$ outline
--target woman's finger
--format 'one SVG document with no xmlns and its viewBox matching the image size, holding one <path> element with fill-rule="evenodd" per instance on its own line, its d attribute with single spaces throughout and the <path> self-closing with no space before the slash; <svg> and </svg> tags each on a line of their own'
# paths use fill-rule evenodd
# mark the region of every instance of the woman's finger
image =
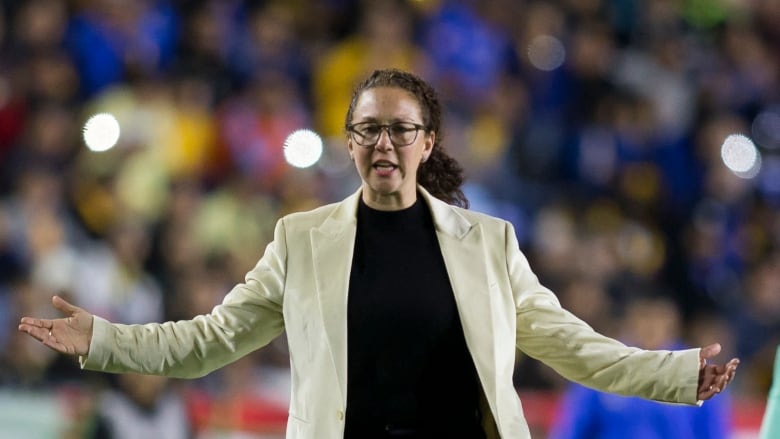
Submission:
<svg viewBox="0 0 780 439">
<path fill-rule="evenodd" d="M 728 383 L 728 376 L 729 375 L 726 374 L 719 376 L 717 382 L 717 386 L 721 391 L 725 388 Z"/>
<path fill-rule="evenodd" d="M 700 400 L 705 400 L 709 399 L 716 394 L 714 386 L 709 386 L 706 390 L 700 391 L 697 397 Z"/>
<path fill-rule="evenodd" d="M 18 328 L 19 331 L 24 332 L 28 334 L 37 340 L 43 342 L 50 336 L 50 329 L 37 324 L 21 323 Z"/>
<path fill-rule="evenodd" d="M 59 296 L 52 296 L 52 305 L 64 314 L 71 315 L 81 309 L 71 304 Z"/>
<path fill-rule="evenodd" d="M 38 327 L 46 329 L 51 329 L 53 325 L 53 321 L 48 319 L 41 319 L 30 317 L 23 317 L 20 321 L 21 325 L 25 325 L 33 327 Z"/>
</svg>

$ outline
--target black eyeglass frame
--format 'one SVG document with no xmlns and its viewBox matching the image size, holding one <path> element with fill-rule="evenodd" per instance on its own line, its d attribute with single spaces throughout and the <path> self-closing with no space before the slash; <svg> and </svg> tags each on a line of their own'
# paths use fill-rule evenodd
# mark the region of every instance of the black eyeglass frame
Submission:
<svg viewBox="0 0 780 439">
<path fill-rule="evenodd" d="M 411 122 L 397 121 L 389 124 L 380 124 L 373 122 L 361 122 L 347 125 L 346 129 L 353 141 L 359 145 L 368 148 L 373 147 L 378 143 L 383 131 L 387 132 L 390 142 L 396 147 L 403 147 L 413 144 L 417 139 L 420 130 L 427 130 L 427 126 Z M 393 136 L 392 131 L 393 126 L 405 125 L 415 128 L 404 130 L 404 132 L 414 131 L 416 133 L 410 142 L 405 143 L 396 141 Z M 374 126 L 379 130 L 373 142 L 366 142 L 366 137 L 361 134 L 355 127 L 362 126 Z"/>
</svg>

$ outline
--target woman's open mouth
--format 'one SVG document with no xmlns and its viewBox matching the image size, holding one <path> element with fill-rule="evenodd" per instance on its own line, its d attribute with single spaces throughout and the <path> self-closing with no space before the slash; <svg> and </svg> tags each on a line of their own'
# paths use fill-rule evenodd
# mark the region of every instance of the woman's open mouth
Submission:
<svg viewBox="0 0 780 439">
<path fill-rule="evenodd" d="M 372 165 L 373 169 L 376 171 L 379 176 L 387 176 L 391 175 L 393 171 L 398 167 L 390 162 L 377 162 Z"/>
</svg>

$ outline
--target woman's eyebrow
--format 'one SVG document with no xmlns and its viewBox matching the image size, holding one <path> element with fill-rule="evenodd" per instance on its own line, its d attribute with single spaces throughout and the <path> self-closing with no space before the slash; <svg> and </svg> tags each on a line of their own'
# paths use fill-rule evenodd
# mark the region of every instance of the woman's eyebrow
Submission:
<svg viewBox="0 0 780 439">
<path fill-rule="evenodd" d="M 380 124 L 391 124 L 400 122 L 407 123 L 417 123 L 410 119 L 400 118 L 396 118 L 385 120 L 384 121 L 372 116 L 366 116 L 365 118 L 359 119 L 354 123 L 366 123 L 368 122 Z"/>
</svg>

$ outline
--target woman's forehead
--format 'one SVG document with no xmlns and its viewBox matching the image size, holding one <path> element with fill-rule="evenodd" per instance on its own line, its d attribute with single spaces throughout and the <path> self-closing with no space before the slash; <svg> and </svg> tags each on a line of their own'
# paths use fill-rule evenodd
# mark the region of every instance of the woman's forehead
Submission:
<svg viewBox="0 0 780 439">
<path fill-rule="evenodd" d="M 355 107 L 354 114 L 356 118 L 378 117 L 411 118 L 419 119 L 422 112 L 419 103 L 414 95 L 404 89 L 396 87 L 375 87 L 364 90 L 359 97 Z"/>
</svg>

